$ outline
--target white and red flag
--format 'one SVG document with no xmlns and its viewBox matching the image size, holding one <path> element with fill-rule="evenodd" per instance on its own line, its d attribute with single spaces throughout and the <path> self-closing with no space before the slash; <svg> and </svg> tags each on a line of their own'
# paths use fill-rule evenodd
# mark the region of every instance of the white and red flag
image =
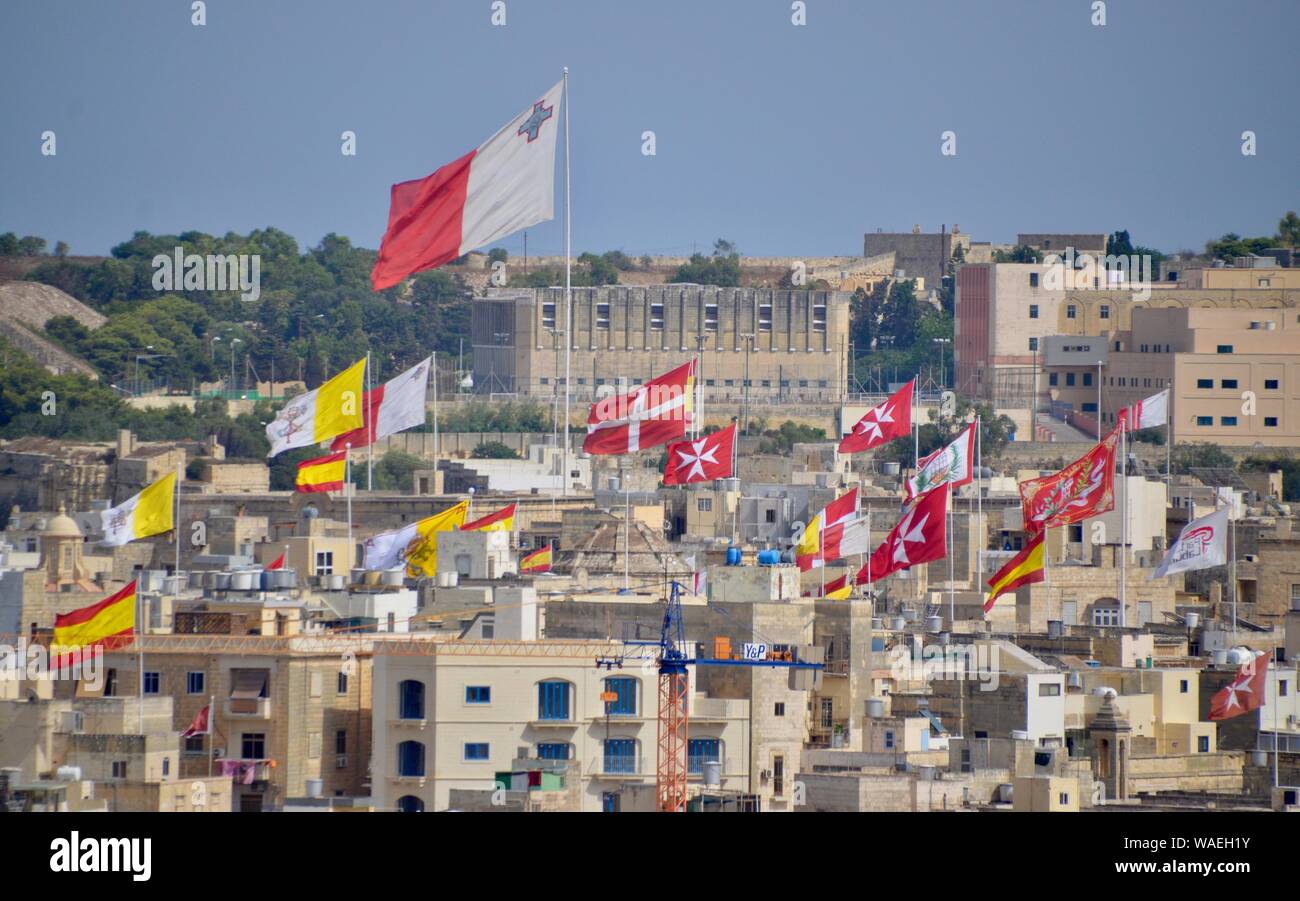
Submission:
<svg viewBox="0 0 1300 901">
<path fill-rule="evenodd" d="M 631 453 L 684 438 L 692 420 L 696 362 L 692 360 L 665 374 L 638 386 L 627 394 L 605 398 L 592 405 L 588 419 L 588 432 L 583 445 L 584 452 L 598 455 Z"/>
<path fill-rule="evenodd" d="M 1211 699 L 1210 704 L 1209 721 L 1217 721 L 1232 718 L 1258 709 L 1264 704 L 1266 680 L 1268 665 L 1268 654 L 1256 656 L 1242 665 L 1232 682 L 1219 691 Z"/>
<path fill-rule="evenodd" d="M 906 482 L 908 502 L 942 485 L 948 485 L 954 489 L 970 483 L 974 477 L 974 451 L 977 423 L 973 423 L 949 444 L 919 461 L 917 473 Z"/>
<path fill-rule="evenodd" d="M 1128 430 L 1133 431 L 1167 425 L 1168 419 L 1168 404 L 1170 392 L 1168 388 L 1121 411 L 1121 416 L 1129 422 Z"/>
<path fill-rule="evenodd" d="M 863 554 L 870 552 L 870 535 L 865 517 L 858 517 L 827 527 L 822 536 L 821 558 L 823 562 L 827 563 L 847 557 Z"/>
<path fill-rule="evenodd" d="M 189 726 L 182 734 L 183 739 L 199 735 L 211 734 L 210 713 L 210 705 L 205 705 L 196 715 Z"/>
<path fill-rule="evenodd" d="M 678 485 L 733 477 L 733 457 L 736 426 L 732 425 L 697 440 L 688 440 L 670 444 L 667 448 L 667 459 L 663 479 L 664 485 Z"/>
<path fill-rule="evenodd" d="M 922 496 L 907 512 L 872 555 L 856 576 L 857 585 L 876 581 L 892 573 L 910 568 L 918 564 L 943 559 L 947 554 L 945 521 L 951 486 L 944 484 Z"/>
<path fill-rule="evenodd" d="M 838 449 L 840 453 L 857 453 L 866 451 L 900 437 L 904 437 L 910 432 L 915 380 L 911 380 L 885 401 L 868 411 L 854 426 L 851 432 L 841 439 Z"/>
<path fill-rule="evenodd" d="M 438 267 L 469 252 L 554 216 L 555 157 L 563 83 L 559 82 L 476 149 L 425 177 L 392 185 L 388 224 L 371 277 L 375 292 L 390 288 L 416 272 Z"/>
<path fill-rule="evenodd" d="M 381 438 L 425 424 L 425 404 L 431 368 L 431 358 L 426 359 L 383 384 L 365 393 L 363 403 L 365 418 L 361 428 L 340 435 L 331 442 L 331 450 L 339 451 L 349 447 L 356 449 L 370 444 L 374 438 Z"/>
<path fill-rule="evenodd" d="M 1180 572 L 1203 569 L 1225 564 L 1227 560 L 1227 542 L 1230 508 L 1225 506 L 1184 526 L 1176 540 L 1171 544 L 1164 558 L 1152 576 L 1153 579 Z"/>
<path fill-rule="evenodd" d="M 810 520 L 795 547 L 796 561 L 801 572 L 823 565 L 827 559 L 835 559 L 825 556 L 825 540 L 834 529 L 857 517 L 859 499 L 856 487 L 829 504 Z"/>
</svg>

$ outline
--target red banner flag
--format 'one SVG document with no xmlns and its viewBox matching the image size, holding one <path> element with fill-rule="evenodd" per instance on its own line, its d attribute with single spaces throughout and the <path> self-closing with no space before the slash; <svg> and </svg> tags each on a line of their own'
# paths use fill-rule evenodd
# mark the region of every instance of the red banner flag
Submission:
<svg viewBox="0 0 1300 901">
<path fill-rule="evenodd" d="M 1092 450 L 1056 474 L 1020 483 L 1021 504 L 1025 531 L 1031 538 L 1048 528 L 1073 523 L 1110 511 L 1114 508 L 1114 476 L 1120 424 Z"/>
<path fill-rule="evenodd" d="M 663 479 L 664 485 L 678 485 L 733 477 L 733 457 L 736 428 L 734 424 L 724 429 L 694 441 L 690 440 L 669 444 L 667 448 L 667 458 Z"/>
<path fill-rule="evenodd" d="M 915 380 L 911 380 L 885 401 L 870 410 L 856 423 L 851 432 L 842 438 L 838 447 L 839 453 L 857 453 L 866 451 L 900 437 L 908 435 L 911 430 L 911 415 Z"/>
<path fill-rule="evenodd" d="M 949 499 L 950 487 L 946 483 L 921 497 L 910 509 L 871 556 L 855 578 L 858 585 L 874 582 L 894 572 L 908 569 L 918 564 L 945 558 L 947 553 L 945 520 Z"/>
<path fill-rule="evenodd" d="M 1211 698 L 1209 720 L 1214 721 L 1228 719 L 1257 710 L 1264 704 L 1266 679 L 1268 664 L 1268 654 L 1255 657 L 1243 664 L 1233 681 L 1218 692 Z"/>
<path fill-rule="evenodd" d="M 683 438 L 692 419 L 692 399 L 695 377 L 695 360 L 691 361 L 639 386 L 627 394 L 601 399 L 591 406 L 588 421 L 588 433 L 583 445 L 584 452 L 598 455 L 631 453 Z"/>
</svg>

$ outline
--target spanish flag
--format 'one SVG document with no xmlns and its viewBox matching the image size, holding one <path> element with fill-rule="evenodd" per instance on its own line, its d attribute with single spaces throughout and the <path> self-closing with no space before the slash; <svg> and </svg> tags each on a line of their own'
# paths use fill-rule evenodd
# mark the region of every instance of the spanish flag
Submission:
<svg viewBox="0 0 1300 901">
<path fill-rule="evenodd" d="M 517 503 L 512 503 L 500 510 L 460 526 L 460 531 L 513 531 L 513 521 Z"/>
<path fill-rule="evenodd" d="M 68 613 L 56 615 L 51 653 L 56 670 L 71 663 L 73 654 L 77 651 L 101 645 L 111 649 L 124 643 L 123 639 L 133 635 L 135 620 L 136 582 L 132 581 L 117 593 L 94 604 Z"/>
<path fill-rule="evenodd" d="M 292 398 L 265 429 L 271 445 L 270 458 L 285 450 L 317 444 L 341 434 L 362 428 L 365 424 L 363 409 L 364 377 L 366 362 L 364 358 L 312 391 Z"/>
<path fill-rule="evenodd" d="M 407 542 L 405 554 L 405 560 L 407 567 L 407 575 L 412 578 L 429 577 L 435 576 L 437 572 L 437 533 L 456 530 L 463 525 L 468 509 L 468 501 L 464 500 L 442 512 L 413 524 L 415 533 Z"/>
<path fill-rule="evenodd" d="M 552 547 L 549 543 L 547 546 L 538 549 L 528 554 L 522 558 L 519 569 L 521 573 L 544 573 L 550 571 L 552 564 Z"/>
<path fill-rule="evenodd" d="M 825 584 L 824 588 L 819 589 L 818 596 L 826 599 L 837 600 L 847 600 L 851 595 L 853 586 L 849 580 L 849 574 L 844 575 Z M 810 591 L 801 593 L 803 597 L 812 597 L 814 593 Z"/>
<path fill-rule="evenodd" d="M 112 546 L 122 546 L 134 540 L 170 531 L 174 526 L 173 511 L 177 478 L 176 472 L 171 472 L 120 505 L 100 512 L 104 537 L 101 543 Z"/>
<path fill-rule="evenodd" d="M 997 598 L 1024 585 L 1041 582 L 1045 579 L 1044 564 L 1044 540 L 1045 532 L 1041 532 L 987 581 L 990 591 L 984 606 L 985 614 L 991 610 Z"/>
<path fill-rule="evenodd" d="M 295 490 L 301 493 L 328 492 L 342 489 L 344 485 L 347 450 L 317 458 L 306 460 L 299 463 L 297 469 Z"/>
</svg>

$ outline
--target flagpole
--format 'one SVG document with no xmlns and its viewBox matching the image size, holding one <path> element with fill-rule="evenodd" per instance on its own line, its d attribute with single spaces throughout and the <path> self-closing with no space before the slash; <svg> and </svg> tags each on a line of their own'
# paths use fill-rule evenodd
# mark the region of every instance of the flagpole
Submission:
<svg viewBox="0 0 1300 901">
<path fill-rule="evenodd" d="M 438 373 L 436 351 L 431 357 L 431 376 L 433 383 L 433 427 L 435 462 L 435 475 L 437 468 L 437 463 L 440 453 L 440 439 L 438 415 Z"/>
<path fill-rule="evenodd" d="M 184 477 L 183 464 L 177 463 L 177 480 L 175 488 L 175 519 L 174 523 L 175 543 L 175 575 L 178 580 L 180 576 L 181 540 L 180 499 L 181 492 L 180 487 Z"/>
<path fill-rule="evenodd" d="M 208 755 L 208 776 L 211 777 L 213 772 L 215 749 L 213 738 L 214 731 L 213 729 L 215 710 L 215 695 L 211 695 L 208 711 L 208 720 L 207 725 L 209 754 Z"/>
<path fill-rule="evenodd" d="M 1170 408 L 1171 392 L 1166 388 L 1166 399 L 1165 403 L 1166 413 L 1166 486 L 1167 490 L 1166 503 L 1167 508 L 1171 502 L 1171 496 L 1172 488 L 1171 483 L 1172 475 L 1171 464 L 1172 430 L 1172 420 Z"/>
<path fill-rule="evenodd" d="M 624 561 L 625 565 L 624 582 L 624 592 L 630 590 L 630 487 L 627 480 L 627 472 L 625 468 L 621 474 L 625 496 L 624 548 Z"/>
<path fill-rule="evenodd" d="M 363 397 L 363 417 L 365 421 L 368 454 L 367 461 L 367 492 L 373 492 L 373 450 L 375 437 L 373 433 L 373 411 L 367 408 Z M 368 349 L 366 357 L 365 374 L 366 383 L 365 388 L 365 396 L 370 394 L 372 380 L 371 365 L 371 353 Z"/>
<path fill-rule="evenodd" d="M 954 491 L 950 485 L 948 491 L 948 510 L 947 525 L 948 531 L 947 540 L 948 544 L 949 578 L 948 582 L 950 606 L 950 617 L 949 630 L 953 629 L 955 625 L 955 590 L 954 547 L 955 532 L 954 527 L 954 516 L 955 500 Z"/>
<path fill-rule="evenodd" d="M 352 529 L 352 498 L 353 488 L 350 477 L 350 443 L 345 448 L 345 475 L 344 486 L 347 502 L 347 530 L 349 546 L 349 552 L 348 569 L 351 570 L 355 549 L 352 545 L 353 534 Z"/>
<path fill-rule="evenodd" d="M 1126 568 L 1128 552 L 1127 544 L 1128 538 L 1128 508 L 1126 439 L 1128 428 L 1128 416 L 1125 416 L 1121 426 L 1120 438 L 1121 508 L 1120 582 L 1121 628 L 1127 627 L 1126 582 Z"/>
<path fill-rule="evenodd" d="M 976 464 L 977 520 L 976 528 L 977 538 L 976 550 L 977 560 L 977 579 L 975 588 L 982 592 L 983 578 L 982 554 L 986 544 L 982 514 L 982 430 L 981 419 L 977 414 L 976 421 Z"/>
<path fill-rule="evenodd" d="M 1273 785 L 1275 789 L 1279 786 L 1278 735 L 1277 717 L 1280 704 L 1279 689 L 1279 683 L 1276 666 L 1270 666 L 1269 671 L 1273 676 L 1273 746 Z M 1270 664 L 1275 664 L 1277 656 L 1277 647 L 1275 642 L 1271 649 L 1271 657 Z"/>
<path fill-rule="evenodd" d="M 564 183 L 565 203 L 564 241 L 565 249 L 565 380 L 563 472 L 563 496 L 568 497 L 569 459 L 571 439 L 569 427 L 570 419 L 572 321 L 571 252 L 571 202 L 570 179 L 570 144 L 569 140 L 570 126 L 570 99 L 568 91 L 568 66 L 563 69 L 565 177 Z"/>
</svg>

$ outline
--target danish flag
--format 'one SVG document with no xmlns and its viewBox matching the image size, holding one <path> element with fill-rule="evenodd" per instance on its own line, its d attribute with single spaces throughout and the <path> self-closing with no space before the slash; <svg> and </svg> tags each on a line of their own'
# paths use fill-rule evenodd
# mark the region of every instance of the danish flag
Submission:
<svg viewBox="0 0 1300 901">
<path fill-rule="evenodd" d="M 866 451 L 899 437 L 905 436 L 911 431 L 911 413 L 915 379 L 906 384 L 887 400 L 868 411 L 841 441 L 838 449 L 840 453 L 857 453 Z"/>
<path fill-rule="evenodd" d="M 688 425 L 692 422 L 692 398 L 695 380 L 695 359 L 639 386 L 627 394 L 601 399 L 591 406 L 588 419 L 588 433 L 582 449 L 589 454 L 621 454 L 632 453 L 685 437 Z"/>
<path fill-rule="evenodd" d="M 950 486 L 945 484 L 922 496 L 909 510 L 872 555 L 856 577 L 857 585 L 876 581 L 894 572 L 907 569 L 919 564 L 945 558 L 947 554 L 945 520 L 949 500 Z"/>
</svg>

